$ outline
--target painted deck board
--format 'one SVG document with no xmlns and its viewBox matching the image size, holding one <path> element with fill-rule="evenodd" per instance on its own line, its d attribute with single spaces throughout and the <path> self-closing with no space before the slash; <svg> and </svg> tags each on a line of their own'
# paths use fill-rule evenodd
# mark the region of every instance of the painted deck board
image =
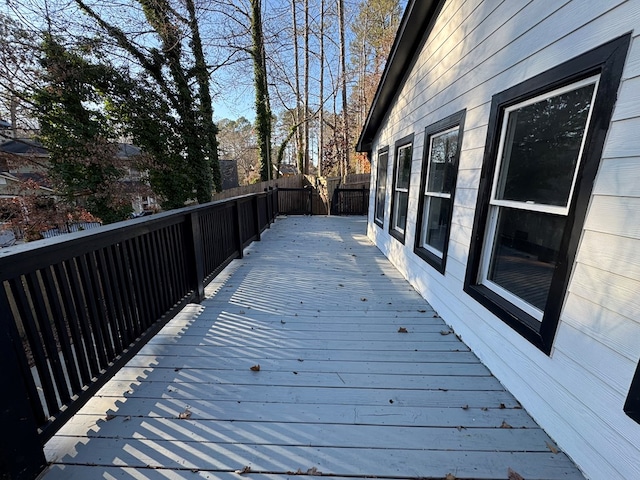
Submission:
<svg viewBox="0 0 640 480">
<path fill-rule="evenodd" d="M 242 476 L 254 479 L 287 478 L 309 473 L 334 478 L 445 478 L 449 473 L 458 478 L 505 479 L 510 468 L 528 479 L 583 478 L 578 470 L 481 363 L 364 237 L 366 223 L 360 218 L 294 217 L 279 219 L 242 260 L 234 261 L 207 289 L 207 299 L 200 305 L 189 305 L 76 414 L 45 447 L 51 466 L 44 480 L 97 478 L 156 479 L 240 478 L 237 472 L 249 467 Z M 261 371 L 249 370 L 258 363 Z"/>
</svg>

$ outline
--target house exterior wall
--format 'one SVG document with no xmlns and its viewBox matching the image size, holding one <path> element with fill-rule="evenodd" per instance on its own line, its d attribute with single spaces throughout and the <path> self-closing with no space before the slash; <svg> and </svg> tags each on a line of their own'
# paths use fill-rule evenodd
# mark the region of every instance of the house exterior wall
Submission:
<svg viewBox="0 0 640 480">
<path fill-rule="evenodd" d="M 368 235 L 460 336 L 589 477 L 595 479 L 640 478 L 640 426 L 622 410 L 640 357 L 640 102 L 640 1 L 566 0 L 450 0 L 445 2 L 425 42 L 377 133 L 371 150 L 372 172 Z M 603 151 L 553 345 L 549 355 L 537 348 L 463 291 L 493 95 L 629 32 L 631 39 L 616 102 Z M 425 127 L 466 108 L 445 274 L 441 274 L 414 253 Z M 396 141 L 413 133 L 414 138 L 407 221 L 404 245 L 388 233 Z M 377 151 L 389 146 L 384 225 L 374 224 Z"/>
</svg>

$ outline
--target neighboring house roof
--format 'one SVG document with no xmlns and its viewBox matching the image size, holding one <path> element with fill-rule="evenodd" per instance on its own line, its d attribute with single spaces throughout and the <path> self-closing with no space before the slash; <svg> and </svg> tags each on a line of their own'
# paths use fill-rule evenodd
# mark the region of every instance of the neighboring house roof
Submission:
<svg viewBox="0 0 640 480">
<path fill-rule="evenodd" d="M 44 175 L 37 173 L 20 173 L 0 172 L 0 177 L 1 177 L 11 182 L 25 182 L 29 180 L 36 182 L 41 190 L 54 191 Z"/>
<path fill-rule="evenodd" d="M 48 155 L 48 150 L 42 146 L 42 145 L 39 141 L 31 139 L 12 139 L 0 145 L 0 151 L 10 153 L 24 155 Z"/>
<path fill-rule="evenodd" d="M 10 140 L 0 145 L 0 151 L 9 153 L 25 155 L 29 154 L 42 155 L 48 155 L 48 151 L 39 141 L 32 139 L 13 139 L 15 140 Z M 133 157 L 141 154 L 142 153 L 140 148 L 134 145 L 122 143 L 118 143 L 118 149 L 116 155 L 119 158 L 124 158 Z"/>
<path fill-rule="evenodd" d="M 445 0 L 409 0 L 386 64 L 379 84 L 356 147 L 358 152 L 369 152 L 372 147 L 373 140 L 393 101 L 414 61 L 414 57 L 430 33 L 431 26 L 443 4 Z"/>
<path fill-rule="evenodd" d="M 124 158 L 133 157 L 141 154 L 142 152 L 140 148 L 134 145 L 122 143 L 118 143 L 118 150 L 116 154 L 117 158 Z"/>
<path fill-rule="evenodd" d="M 281 164 L 279 168 L 278 173 L 281 175 L 296 175 L 298 172 L 297 166 L 292 164 Z M 276 168 L 275 165 L 274 168 Z"/>
</svg>

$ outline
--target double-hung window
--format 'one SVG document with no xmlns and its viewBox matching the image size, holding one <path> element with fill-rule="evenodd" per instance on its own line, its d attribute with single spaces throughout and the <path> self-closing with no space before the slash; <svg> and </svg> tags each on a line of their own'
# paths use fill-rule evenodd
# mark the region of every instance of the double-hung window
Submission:
<svg viewBox="0 0 640 480">
<path fill-rule="evenodd" d="M 412 158 L 413 134 L 412 134 L 396 142 L 395 155 L 392 204 L 391 219 L 389 229 L 392 236 L 404 243 L 407 220 L 408 205 Z"/>
<path fill-rule="evenodd" d="M 613 107 L 611 99 L 615 98 L 630 37 L 624 36 L 493 97 L 486 149 L 464 290 L 548 354 L 551 348 L 577 248 Z"/>
<path fill-rule="evenodd" d="M 376 195 L 374 213 L 374 222 L 381 227 L 383 226 L 385 214 L 386 200 L 387 169 L 388 167 L 388 146 L 378 151 L 377 164 Z"/>
<path fill-rule="evenodd" d="M 425 129 L 425 151 L 422 170 L 421 194 L 421 202 L 419 206 L 417 235 L 414 252 L 443 274 L 444 272 L 453 208 L 453 200 L 458 167 L 459 154 L 462 137 L 462 128 L 465 112 L 461 111 L 430 126 Z"/>
</svg>

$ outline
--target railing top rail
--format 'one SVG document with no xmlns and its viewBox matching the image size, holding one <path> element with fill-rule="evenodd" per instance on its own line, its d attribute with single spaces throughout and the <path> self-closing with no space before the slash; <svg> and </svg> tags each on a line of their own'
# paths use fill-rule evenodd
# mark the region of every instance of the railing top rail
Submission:
<svg viewBox="0 0 640 480">
<path fill-rule="evenodd" d="M 186 217 L 195 212 L 201 212 L 217 208 L 225 208 L 239 201 L 248 201 L 253 198 L 265 196 L 267 192 L 258 192 L 216 201 L 163 212 L 150 216 L 127 220 L 103 226 L 99 228 L 85 230 L 0 249 L 0 281 L 20 273 L 25 273 L 40 268 L 44 264 L 49 263 L 52 256 L 63 260 L 150 232 L 164 227 L 183 222 Z"/>
</svg>

